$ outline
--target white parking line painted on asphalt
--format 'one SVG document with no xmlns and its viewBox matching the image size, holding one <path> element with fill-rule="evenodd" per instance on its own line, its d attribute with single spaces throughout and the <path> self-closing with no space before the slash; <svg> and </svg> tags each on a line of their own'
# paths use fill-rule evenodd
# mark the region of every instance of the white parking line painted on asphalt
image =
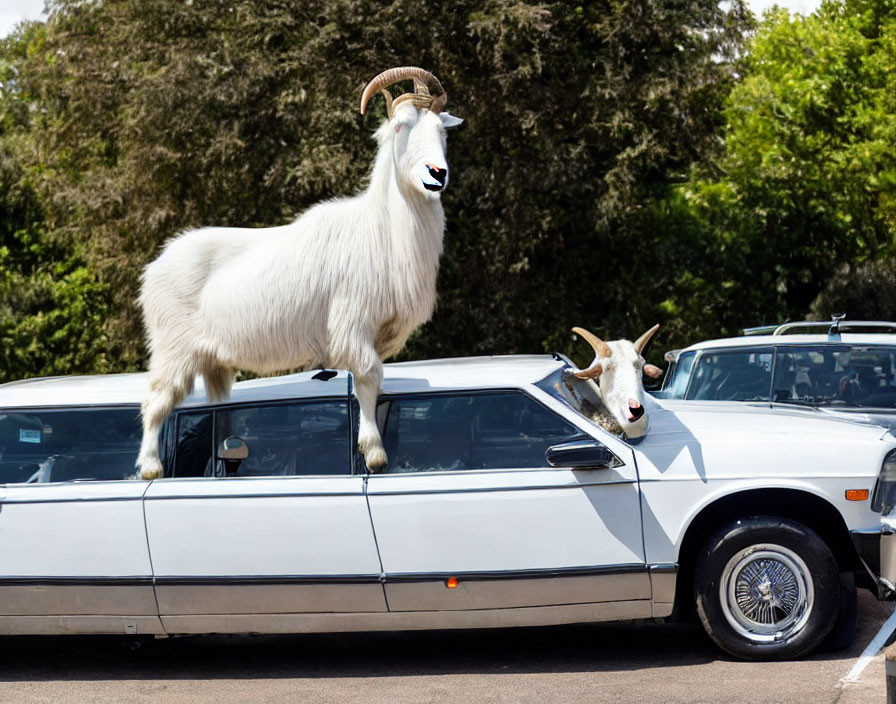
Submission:
<svg viewBox="0 0 896 704">
<path fill-rule="evenodd" d="M 847 675 L 840 681 L 846 683 L 857 681 L 860 677 L 862 672 L 878 653 L 884 645 L 886 641 L 896 628 L 896 607 L 892 615 L 886 620 Z"/>
</svg>

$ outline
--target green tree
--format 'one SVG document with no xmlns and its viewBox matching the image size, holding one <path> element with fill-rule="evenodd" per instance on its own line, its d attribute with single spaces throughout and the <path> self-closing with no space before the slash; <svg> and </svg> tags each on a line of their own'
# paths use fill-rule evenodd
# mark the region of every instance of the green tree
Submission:
<svg viewBox="0 0 896 704">
<path fill-rule="evenodd" d="M 810 319 L 828 320 L 832 314 L 845 313 L 852 319 L 875 320 L 896 320 L 896 262 L 891 258 L 865 261 L 859 264 L 844 264 L 835 273 L 810 306 Z"/>
<path fill-rule="evenodd" d="M 688 230 L 696 255 L 680 272 L 662 305 L 694 338 L 722 333 L 737 334 L 740 327 L 804 317 L 817 295 L 853 265 L 894 254 L 894 197 L 896 193 L 896 51 L 896 6 L 888 0 L 850 0 L 846 2 L 824 2 L 818 12 L 804 18 L 781 11 L 768 14 L 750 44 L 740 71 L 743 76 L 726 100 L 724 153 L 700 170 L 690 182 L 673 193 L 665 207 L 679 215 L 679 228 Z M 826 318 L 831 311 L 815 311 Z"/>
<path fill-rule="evenodd" d="M 18 80 L 19 68 L 31 49 L 41 44 L 44 30 L 38 23 L 23 27 L 0 43 L 0 381 L 32 376 L 103 370 L 106 366 L 104 324 L 107 309 L 103 288 L 76 253 L 54 241 L 45 224 L 42 204 L 24 165 L 30 148 L 30 109 L 33 105 Z"/>
</svg>

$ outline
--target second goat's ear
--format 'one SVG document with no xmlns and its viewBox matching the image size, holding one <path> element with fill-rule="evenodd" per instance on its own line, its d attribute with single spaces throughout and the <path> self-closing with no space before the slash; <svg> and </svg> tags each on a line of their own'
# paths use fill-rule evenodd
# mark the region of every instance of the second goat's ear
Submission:
<svg viewBox="0 0 896 704">
<path fill-rule="evenodd" d="M 643 370 L 645 375 L 651 378 L 658 379 L 663 375 L 663 370 L 651 364 L 645 364 Z"/>
<path fill-rule="evenodd" d="M 447 112 L 439 112 L 439 117 L 442 123 L 445 128 L 450 128 L 458 126 L 465 121 L 461 118 L 454 116 Z"/>
</svg>

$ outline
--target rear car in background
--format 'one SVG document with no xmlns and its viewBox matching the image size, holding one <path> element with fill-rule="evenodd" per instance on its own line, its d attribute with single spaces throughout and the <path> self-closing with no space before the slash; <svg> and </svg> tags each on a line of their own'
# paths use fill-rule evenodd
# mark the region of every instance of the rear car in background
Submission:
<svg viewBox="0 0 896 704">
<path fill-rule="evenodd" d="M 774 328 L 753 328 L 742 337 L 705 341 L 666 354 L 670 363 L 661 389 L 652 393 L 659 399 L 690 401 L 729 401 L 772 407 L 779 405 L 812 409 L 824 413 L 838 414 L 858 421 L 873 422 L 889 427 L 896 423 L 896 324 L 884 321 L 854 321 L 837 320 L 824 323 L 810 322 L 790 323 Z"/>
<path fill-rule="evenodd" d="M 855 631 L 857 582 L 886 599 L 893 586 L 880 578 L 881 515 L 869 498 L 877 482 L 884 498 L 896 454 L 896 437 L 883 429 L 779 403 L 771 409 L 747 405 L 647 401 L 650 432 L 636 441 L 604 431 L 590 417 L 598 403 L 593 382 L 577 379 L 565 357 L 510 356 L 387 364 L 377 415 L 389 460 L 385 473 L 368 474 L 356 453 L 357 411 L 351 375 L 331 370 L 237 383 L 228 402 L 209 403 L 200 389 L 171 414 L 160 438 L 165 477 L 148 482 L 131 478 L 140 439 L 139 404 L 146 391 L 147 375 L 41 379 L 0 385 L 0 634 L 121 633 L 141 634 L 263 633 L 508 627 L 697 615 L 716 644 L 741 658 L 795 658 L 822 646 L 850 643 Z"/>
</svg>

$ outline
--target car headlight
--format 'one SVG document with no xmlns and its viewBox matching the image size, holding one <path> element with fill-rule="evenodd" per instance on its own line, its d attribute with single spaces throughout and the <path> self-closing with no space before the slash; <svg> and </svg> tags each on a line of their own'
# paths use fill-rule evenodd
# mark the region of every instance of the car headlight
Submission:
<svg viewBox="0 0 896 704">
<path fill-rule="evenodd" d="M 888 513 L 893 506 L 896 505 L 896 450 L 892 450 L 886 456 L 874 488 L 871 505 L 872 510 L 883 513 Z"/>
</svg>

